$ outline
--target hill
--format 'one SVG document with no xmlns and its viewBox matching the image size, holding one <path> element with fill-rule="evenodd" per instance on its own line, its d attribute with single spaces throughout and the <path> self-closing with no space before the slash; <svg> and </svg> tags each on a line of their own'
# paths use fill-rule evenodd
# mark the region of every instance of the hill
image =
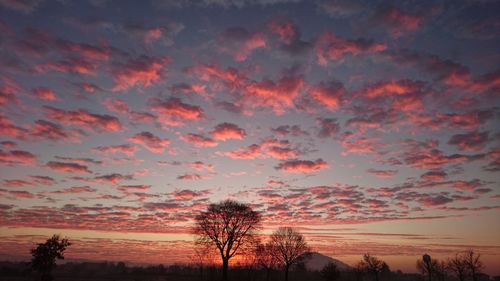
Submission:
<svg viewBox="0 0 500 281">
<path fill-rule="evenodd" d="M 305 261 L 306 268 L 311 271 L 320 270 L 326 265 L 331 262 L 332 263 L 336 264 L 338 269 L 342 271 L 350 270 L 351 268 L 352 267 L 348 265 L 341 261 L 322 254 L 317 252 L 310 252 L 308 257 Z"/>
</svg>

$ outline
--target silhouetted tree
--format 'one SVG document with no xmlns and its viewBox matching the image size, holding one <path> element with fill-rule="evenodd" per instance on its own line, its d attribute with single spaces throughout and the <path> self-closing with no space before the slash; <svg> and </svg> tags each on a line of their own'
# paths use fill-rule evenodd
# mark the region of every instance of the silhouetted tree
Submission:
<svg viewBox="0 0 500 281">
<path fill-rule="evenodd" d="M 361 268 L 372 275 L 375 281 L 379 281 L 379 273 L 383 270 L 385 266 L 388 266 L 383 261 L 373 256 L 372 256 L 368 253 L 367 253 L 363 255 L 363 259 L 360 263 Z"/>
<path fill-rule="evenodd" d="M 465 281 L 466 277 L 468 273 L 468 268 L 467 264 L 463 255 L 457 254 L 456 254 L 454 258 L 450 259 L 448 259 L 447 264 L 448 269 L 452 272 L 453 272 L 459 281 Z"/>
<path fill-rule="evenodd" d="M 436 261 L 432 259 L 430 255 L 424 254 L 421 260 L 417 260 L 416 266 L 418 271 L 419 270 L 422 274 L 423 276 L 427 276 L 429 281 L 431 281 L 433 275 L 434 269 L 436 266 Z"/>
<path fill-rule="evenodd" d="M 480 254 L 475 254 L 473 250 L 471 249 L 470 249 L 466 251 L 464 255 L 464 259 L 468 269 L 468 271 L 473 281 L 477 281 L 478 280 L 478 276 L 481 272 L 482 267 L 483 269 L 483 265 L 480 259 Z"/>
<path fill-rule="evenodd" d="M 285 274 L 285 281 L 288 281 L 289 267 L 304 258 L 304 254 L 309 251 L 309 247 L 308 247 L 306 242 L 304 236 L 292 228 L 290 227 L 280 227 L 272 234 L 270 242 L 273 248 L 273 253 L 280 264 L 284 266 Z"/>
<path fill-rule="evenodd" d="M 339 279 L 340 277 L 340 272 L 335 263 L 329 262 L 328 264 L 324 266 L 320 273 L 323 278 L 324 279 L 328 281 L 335 281 Z"/>
<path fill-rule="evenodd" d="M 36 248 L 31 249 L 32 258 L 31 265 L 33 269 L 41 274 L 41 281 L 48 281 L 52 280 L 51 272 L 56 265 L 56 259 L 64 259 L 64 254 L 63 254 L 67 247 L 72 244 L 66 239 L 60 239 L 60 235 L 54 235 L 44 243 L 39 243 Z"/>
<path fill-rule="evenodd" d="M 434 260 L 434 269 L 433 273 L 435 277 L 434 280 L 440 281 L 444 281 L 446 279 L 447 273 L 447 265 L 444 261 Z"/>
<path fill-rule="evenodd" d="M 217 204 L 210 204 L 207 210 L 203 212 L 195 218 L 196 222 L 195 232 L 198 236 L 198 242 L 211 242 L 218 250 L 222 260 L 222 281 L 228 281 L 228 269 L 229 261 L 238 251 L 244 244 L 252 240 L 253 236 L 258 228 L 260 220 L 260 214 L 253 210 L 247 205 L 230 200 L 226 200 Z"/>
<path fill-rule="evenodd" d="M 273 253 L 274 251 L 273 246 L 271 243 L 261 244 L 263 243 L 258 243 L 255 248 L 255 255 L 257 260 L 256 261 L 259 266 L 265 270 L 266 274 L 266 281 L 269 281 L 271 271 L 276 267 L 277 263 L 278 262 L 276 257 Z"/>
</svg>

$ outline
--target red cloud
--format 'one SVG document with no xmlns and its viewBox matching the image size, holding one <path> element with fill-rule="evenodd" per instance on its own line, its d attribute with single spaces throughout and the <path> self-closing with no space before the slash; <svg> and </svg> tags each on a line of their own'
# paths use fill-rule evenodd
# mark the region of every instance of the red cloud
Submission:
<svg viewBox="0 0 500 281">
<path fill-rule="evenodd" d="M 462 134 L 457 134 L 452 136 L 448 142 L 448 144 L 456 146 L 464 150 L 471 151 L 479 151 L 483 149 L 489 140 L 489 132 L 481 132 L 473 131 L 473 132 Z"/>
<path fill-rule="evenodd" d="M 197 161 L 190 163 L 189 166 L 190 167 L 199 171 L 201 171 L 205 170 L 211 172 L 215 171 L 214 170 L 214 165 L 210 164 L 207 164 L 201 161 Z"/>
<path fill-rule="evenodd" d="M 282 171 L 290 173 L 309 173 L 316 172 L 320 170 L 325 169 L 329 167 L 328 163 L 321 159 L 318 159 L 314 161 L 306 160 L 294 160 L 286 161 L 281 163 L 277 166 L 275 168 Z"/>
<path fill-rule="evenodd" d="M 276 114 L 280 115 L 284 113 L 285 109 L 294 107 L 294 101 L 304 84 L 304 80 L 302 76 L 289 75 L 291 76 L 285 76 L 276 81 L 265 79 L 263 81 L 259 82 L 252 81 L 245 86 L 243 95 L 244 101 L 244 106 L 257 107 L 270 107 L 274 110 Z"/>
<path fill-rule="evenodd" d="M 125 144 L 121 145 L 101 146 L 93 148 L 93 150 L 98 152 L 105 153 L 111 153 L 113 154 L 118 153 L 122 153 L 127 155 L 130 156 L 134 155 L 137 150 L 136 146 Z"/>
<path fill-rule="evenodd" d="M 20 187 L 29 186 L 33 185 L 33 183 L 23 180 L 4 180 L 3 182 L 3 186 L 12 187 Z"/>
<path fill-rule="evenodd" d="M 392 177 L 398 173 L 398 171 L 396 170 L 384 170 L 368 169 L 367 172 L 374 175 L 378 177 L 387 178 L 388 178 Z"/>
<path fill-rule="evenodd" d="M 191 134 L 184 135 L 180 137 L 183 141 L 190 143 L 197 147 L 214 147 L 218 145 L 218 143 L 212 139 L 204 136 L 202 135 L 190 133 Z"/>
<path fill-rule="evenodd" d="M 187 72 L 191 74 L 198 75 L 201 80 L 206 81 L 212 81 L 212 77 L 218 79 L 224 82 L 229 88 L 234 89 L 243 86 L 246 82 L 248 80 L 246 76 L 239 72 L 237 69 L 233 68 L 222 69 L 216 65 L 210 64 L 198 64 L 188 69 Z"/>
<path fill-rule="evenodd" d="M 311 96 L 319 103 L 331 110 L 335 110 L 339 108 L 341 101 L 342 96 L 344 92 L 344 86 L 340 83 L 332 83 L 329 85 L 323 84 L 325 83 L 320 83 L 320 84 L 312 88 L 310 91 Z"/>
<path fill-rule="evenodd" d="M 285 18 L 281 18 L 271 21 L 268 25 L 268 26 L 271 32 L 277 35 L 278 35 L 279 39 L 285 44 L 290 44 L 298 39 L 300 35 L 297 27 L 289 20 Z"/>
<path fill-rule="evenodd" d="M 185 174 L 178 176 L 177 179 L 182 180 L 200 180 L 205 178 L 204 176 L 197 174 Z"/>
<path fill-rule="evenodd" d="M 220 140 L 224 141 L 230 139 L 236 139 L 243 140 L 246 135 L 246 134 L 245 130 L 239 127 L 235 124 L 229 123 L 221 123 L 216 126 L 211 132 L 211 134 L 215 140 Z"/>
<path fill-rule="evenodd" d="M 171 143 L 168 139 L 162 139 L 156 136 L 149 132 L 141 132 L 128 139 L 130 141 L 134 143 L 139 144 L 143 146 L 152 152 L 159 153 L 163 153 L 164 149 Z"/>
<path fill-rule="evenodd" d="M 35 183 L 45 185 L 52 185 L 56 183 L 56 182 L 52 177 L 46 176 L 32 175 L 28 177 Z"/>
<path fill-rule="evenodd" d="M 194 84 L 180 83 L 172 86 L 170 89 L 173 93 L 181 93 L 186 94 L 195 93 L 200 96 L 207 98 L 211 96 L 206 92 L 206 86 L 201 84 Z"/>
<path fill-rule="evenodd" d="M 48 88 L 44 87 L 40 87 L 33 89 L 32 92 L 35 97 L 39 99 L 50 101 L 52 101 L 57 100 L 57 96 L 54 91 Z"/>
<path fill-rule="evenodd" d="M 186 189 L 182 190 L 177 190 L 168 194 L 168 195 L 172 196 L 175 200 L 185 201 L 192 200 L 196 198 L 203 197 L 211 193 L 210 192 L 209 190 L 202 190 L 198 191 Z"/>
<path fill-rule="evenodd" d="M 61 172 L 76 173 L 91 173 L 93 172 L 89 170 L 87 166 L 76 163 L 66 162 L 62 162 L 50 161 L 45 165 L 49 168 L 53 170 Z"/>
<path fill-rule="evenodd" d="M 293 149 L 284 147 L 272 146 L 267 150 L 267 154 L 272 157 L 278 159 L 283 160 L 297 157 L 299 154 L 299 152 Z"/>
<path fill-rule="evenodd" d="M 18 126 L 16 126 L 14 122 L 6 116 L 0 113 L 0 134 L 9 136 L 21 139 L 23 139 L 27 130 Z"/>
<path fill-rule="evenodd" d="M 166 100 L 154 99 L 149 100 L 151 110 L 157 113 L 159 121 L 168 125 L 174 126 L 178 126 L 183 125 L 185 121 L 197 121 L 203 119 L 204 115 L 203 109 L 197 106 L 191 105 L 184 103 L 178 98 L 170 98 Z"/>
<path fill-rule="evenodd" d="M 84 109 L 80 109 L 76 111 L 67 111 L 60 109 L 48 106 L 43 106 L 46 111 L 46 116 L 51 119 L 67 125 L 72 125 L 81 126 L 88 130 L 101 131 L 114 132 L 122 130 L 122 125 L 116 117 L 108 115 L 103 115 L 95 114 L 91 113 Z"/>
<path fill-rule="evenodd" d="M 323 138 L 332 137 L 336 137 L 337 135 L 340 131 L 340 126 L 337 121 L 338 120 L 330 118 L 322 119 L 324 118 L 319 118 L 318 117 L 317 122 L 319 122 L 321 126 L 320 130 L 318 133 L 318 137 Z"/>
<path fill-rule="evenodd" d="M 55 191 L 49 193 L 54 194 L 71 194 L 88 193 L 92 193 L 98 191 L 88 186 L 74 186 L 76 187 L 71 187 Z"/>
<path fill-rule="evenodd" d="M 66 73 L 71 73 L 84 74 L 88 75 L 91 74 L 95 74 L 97 67 L 95 64 L 85 60 L 76 58 L 68 58 L 70 59 L 54 62 L 50 62 L 43 64 L 35 65 L 34 67 L 35 71 L 43 73 L 50 71 L 54 71 Z"/>
<path fill-rule="evenodd" d="M 16 164 L 28 165 L 32 165 L 36 163 L 36 156 L 29 152 L 25 151 L 18 150 L 14 150 L 7 152 L 2 151 L 4 150 L 0 150 L 0 163 L 4 163 L 9 165 Z"/>
<path fill-rule="evenodd" d="M 405 95 L 419 90 L 423 85 L 421 82 L 417 82 L 410 80 L 401 80 L 397 81 L 387 81 L 381 82 L 368 86 L 361 90 L 361 94 L 369 98 L 374 98 L 386 96 L 401 95 Z"/>
<path fill-rule="evenodd" d="M 170 63 L 170 58 L 150 58 L 144 57 L 139 59 L 130 61 L 125 64 L 120 64 L 115 66 L 112 73 L 115 83 L 112 92 L 123 91 L 135 86 L 141 86 L 146 88 L 151 86 L 162 78 L 162 72 L 166 65 Z"/>
<path fill-rule="evenodd" d="M 222 154 L 233 159 L 254 159 L 258 157 L 262 157 L 260 145 L 254 144 L 247 147 L 228 152 Z"/>
<path fill-rule="evenodd" d="M 118 113 L 123 114 L 128 114 L 130 110 L 128 104 L 123 100 L 115 98 L 108 98 L 103 101 L 103 105 L 105 106 L 107 110 Z"/>
<path fill-rule="evenodd" d="M 80 137 L 85 134 L 79 130 L 66 130 L 61 126 L 57 124 L 44 120 L 37 120 L 31 128 L 31 136 L 48 140 L 56 141 L 61 140 L 73 142 L 81 142 Z"/>
<path fill-rule="evenodd" d="M 443 171 L 439 170 L 432 170 L 434 171 L 429 171 L 421 175 L 421 179 L 428 181 L 440 181 L 444 180 L 447 176 L 447 173 Z"/>
<path fill-rule="evenodd" d="M 260 32 L 251 33 L 246 30 L 242 28 L 231 28 L 226 31 L 223 35 L 219 43 L 220 44 L 219 48 L 224 52 L 226 52 L 232 55 L 235 61 L 241 62 L 246 60 L 251 53 L 256 49 L 266 47 L 266 40 L 263 34 Z"/>
<path fill-rule="evenodd" d="M 324 32 L 326 33 L 321 34 L 315 46 L 315 50 L 318 61 L 319 64 L 325 66 L 329 60 L 336 60 L 340 59 L 347 54 L 356 55 L 367 53 L 376 53 L 384 51 L 387 47 L 384 43 L 376 43 L 372 41 L 363 39 L 351 40 L 344 39 L 337 36 L 329 32 Z"/>
<path fill-rule="evenodd" d="M 123 180 L 132 180 L 134 176 L 130 175 L 125 175 L 117 173 L 111 173 L 113 174 L 109 174 L 98 176 L 95 177 L 95 180 L 105 182 L 105 183 L 109 183 L 116 184 Z"/>
<path fill-rule="evenodd" d="M 122 185 L 118 187 L 117 186 L 117 190 L 127 193 L 133 191 L 145 191 L 150 189 L 151 185 Z"/>
<path fill-rule="evenodd" d="M 393 36 L 397 37 L 407 32 L 412 32 L 417 30 L 423 23 L 424 17 L 417 15 L 411 14 L 394 7 L 392 7 L 381 12 L 378 19 L 381 23 L 389 27 Z"/>
</svg>

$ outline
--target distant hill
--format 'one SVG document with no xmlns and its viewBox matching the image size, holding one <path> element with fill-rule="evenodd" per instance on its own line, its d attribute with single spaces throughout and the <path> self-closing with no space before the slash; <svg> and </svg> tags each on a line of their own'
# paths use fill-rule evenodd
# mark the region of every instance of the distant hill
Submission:
<svg viewBox="0 0 500 281">
<path fill-rule="evenodd" d="M 331 262 L 332 263 L 336 264 L 338 269 L 342 271 L 350 270 L 351 268 L 352 267 L 336 259 L 324 255 L 317 252 L 311 252 L 310 254 L 309 252 L 309 256 L 305 261 L 305 265 L 307 269 L 313 271 L 317 270 L 321 270 L 324 266 Z"/>
</svg>

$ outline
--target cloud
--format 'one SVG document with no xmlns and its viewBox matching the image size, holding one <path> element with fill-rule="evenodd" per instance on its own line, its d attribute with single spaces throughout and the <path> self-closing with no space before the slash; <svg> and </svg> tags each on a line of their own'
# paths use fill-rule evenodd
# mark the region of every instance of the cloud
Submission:
<svg viewBox="0 0 500 281">
<path fill-rule="evenodd" d="M 278 36 L 279 40 L 285 44 L 290 44 L 295 41 L 299 39 L 300 35 L 298 27 L 293 24 L 289 19 L 285 18 L 276 18 L 269 22 L 268 27 L 270 31 Z"/>
<path fill-rule="evenodd" d="M 0 150 L 0 163 L 3 163 L 9 165 L 19 164 L 24 165 L 35 165 L 37 160 L 35 155 L 27 151 L 17 150 L 6 151 Z"/>
<path fill-rule="evenodd" d="M 317 136 L 321 138 L 336 137 L 337 135 L 340 131 L 340 126 L 337 121 L 337 120 L 332 118 L 328 118 L 322 119 L 324 118 L 318 118 L 317 121 L 320 125 L 320 129 Z"/>
<path fill-rule="evenodd" d="M 421 82 L 409 80 L 400 80 L 398 81 L 384 81 L 373 84 L 366 87 L 360 91 L 361 94 L 369 98 L 373 98 L 397 95 L 405 95 L 419 90 L 424 84 Z"/>
<path fill-rule="evenodd" d="M 176 190 L 173 192 L 167 194 L 172 197 L 176 200 L 185 201 L 203 198 L 210 194 L 212 192 L 209 190 L 199 190 L 199 191 L 187 189 L 182 189 L 184 190 Z"/>
<path fill-rule="evenodd" d="M 130 141 L 134 143 L 139 144 L 146 148 L 152 152 L 157 153 L 163 153 L 164 149 L 170 144 L 170 140 L 166 138 L 164 139 L 159 138 L 161 137 L 156 136 L 149 132 L 141 132 L 127 139 Z"/>
<path fill-rule="evenodd" d="M 35 138 L 47 140 L 52 141 L 62 141 L 77 142 L 81 142 L 81 137 L 85 135 L 83 131 L 75 129 L 66 129 L 59 125 L 45 120 L 37 120 L 30 128 L 30 135 Z"/>
<path fill-rule="evenodd" d="M 199 134 L 189 133 L 190 134 L 182 135 L 180 139 L 197 147 L 214 147 L 218 145 L 218 143 L 214 140 L 213 139 Z"/>
<path fill-rule="evenodd" d="M 121 185 L 116 189 L 118 190 L 125 193 L 136 191 L 146 191 L 150 189 L 151 187 L 151 185 Z"/>
<path fill-rule="evenodd" d="M 274 146 L 272 146 L 267 149 L 266 154 L 274 158 L 282 160 L 293 158 L 295 158 L 301 154 L 297 151 L 291 148 Z"/>
<path fill-rule="evenodd" d="M 160 81 L 163 75 L 164 68 L 170 63 L 170 59 L 166 57 L 160 58 L 141 57 L 137 59 L 129 61 L 125 63 L 114 65 L 112 72 L 112 74 L 115 84 L 111 91 L 117 92 L 127 90 L 130 88 L 139 86 L 147 88 Z"/>
<path fill-rule="evenodd" d="M 92 188 L 88 186 L 73 186 L 75 187 L 71 187 L 63 189 L 50 192 L 50 194 L 74 194 L 89 193 L 93 193 L 97 191 L 97 190 Z"/>
<path fill-rule="evenodd" d="M 94 114 L 84 109 L 80 109 L 76 111 L 67 110 L 60 109 L 53 107 L 48 106 L 44 106 L 47 118 L 48 118 L 66 125 L 71 125 L 80 126 L 87 130 L 95 131 L 100 132 L 116 132 L 124 129 L 119 119 L 113 116 L 107 115 Z"/>
<path fill-rule="evenodd" d="M 44 0 L 25 0 L 21 1 L 15 0 L 0 0 L 0 6 L 26 14 L 30 14 L 35 11 L 38 7 L 43 1 Z"/>
<path fill-rule="evenodd" d="M 279 165 L 275 167 L 278 171 L 279 170 L 290 173 L 311 173 L 316 172 L 329 167 L 328 163 L 320 158 L 316 160 L 312 161 L 308 160 L 291 160 L 280 163 Z"/>
<path fill-rule="evenodd" d="M 30 186 L 34 184 L 28 181 L 22 180 L 9 180 L 5 179 L 4 181 L 3 179 L 3 186 L 10 187 L 21 187 Z"/>
<path fill-rule="evenodd" d="M 95 180 L 105 183 L 117 184 L 122 181 L 125 180 L 130 180 L 134 179 L 132 175 L 126 175 L 118 173 L 110 173 L 112 174 L 107 174 L 95 177 Z"/>
<path fill-rule="evenodd" d="M 170 98 L 163 100 L 154 98 L 149 100 L 150 109 L 158 114 L 158 119 L 161 123 L 173 126 L 178 126 L 182 125 L 187 121 L 198 121 L 204 119 L 204 112 L 201 107 L 184 103 L 178 98 Z"/>
<path fill-rule="evenodd" d="M 253 159 L 264 156 L 261 153 L 261 149 L 260 145 L 254 144 L 250 145 L 250 146 L 223 153 L 221 153 L 221 154 L 233 159 Z"/>
<path fill-rule="evenodd" d="M 205 178 L 207 178 L 199 174 L 194 173 L 188 174 L 190 173 L 185 173 L 187 174 L 180 175 L 176 178 L 179 180 L 200 180 Z"/>
<path fill-rule="evenodd" d="M 344 93 L 344 86 L 340 82 L 330 83 L 331 84 L 320 83 L 319 85 L 312 87 L 310 91 L 310 95 L 319 103 L 326 107 L 330 110 L 335 110 L 339 108 L 341 104 L 341 100 Z"/>
<path fill-rule="evenodd" d="M 447 174 L 445 171 L 439 170 L 432 170 L 425 173 L 420 176 L 421 179 L 427 181 L 440 181 L 444 180 L 447 176 Z"/>
<path fill-rule="evenodd" d="M 91 150 L 98 152 L 105 153 L 110 153 L 114 154 L 117 153 L 121 153 L 125 154 L 129 156 L 133 156 L 137 150 L 137 147 L 132 145 L 126 144 L 122 144 L 124 145 L 117 145 L 103 146 L 95 147 Z"/>
<path fill-rule="evenodd" d="M 26 136 L 27 130 L 21 127 L 16 125 L 13 121 L 6 116 L 0 113 L 0 134 L 5 136 L 9 136 L 20 139 L 24 139 Z"/>
<path fill-rule="evenodd" d="M 91 173 L 93 172 L 89 170 L 87 166 L 76 163 L 69 162 L 65 162 L 49 161 L 45 166 L 55 171 L 61 172 L 72 173 Z"/>
<path fill-rule="evenodd" d="M 244 61 L 250 56 L 253 51 L 257 49 L 266 47 L 266 40 L 263 33 L 259 32 L 249 32 L 243 28 L 230 28 L 223 33 L 220 39 L 217 47 L 223 52 L 228 53 L 232 56 L 235 61 L 240 62 Z"/>
<path fill-rule="evenodd" d="M 384 28 L 389 29 L 392 36 L 397 37 L 410 33 L 410 32 L 414 32 L 422 26 L 425 18 L 423 16 L 407 12 L 400 9 L 392 6 L 393 7 L 385 7 L 378 10 L 375 16 L 374 20 L 383 26 Z"/>
<path fill-rule="evenodd" d="M 60 72 L 65 73 L 71 73 L 87 75 L 95 75 L 97 71 L 97 67 L 96 63 L 88 61 L 83 59 L 77 58 L 72 57 L 65 60 L 55 61 L 39 64 L 34 66 L 35 71 L 42 73 L 46 73 L 52 71 Z"/>
<path fill-rule="evenodd" d="M 44 87 L 37 87 L 39 88 L 34 88 L 32 91 L 33 96 L 39 99 L 49 101 L 54 101 L 58 99 L 56 93 L 52 90 L 48 88 Z"/>
<path fill-rule="evenodd" d="M 489 141 L 489 132 L 483 132 L 473 131 L 473 132 L 462 134 L 457 134 L 452 136 L 447 144 L 456 146 L 461 149 L 468 151 L 478 151 L 482 150 Z"/>
<path fill-rule="evenodd" d="M 203 171 L 205 170 L 211 172 L 215 171 L 214 170 L 214 165 L 205 163 L 201 161 L 194 161 L 196 162 L 189 163 L 189 165 L 188 166 L 199 171 Z"/>
<path fill-rule="evenodd" d="M 222 140 L 223 141 L 230 139 L 235 139 L 242 140 L 245 138 L 246 134 L 245 130 L 239 127 L 238 125 L 231 123 L 224 122 L 219 124 L 215 126 L 213 130 L 210 132 L 213 138 L 218 141 Z"/>
<path fill-rule="evenodd" d="M 396 175 L 399 172 L 396 170 L 382 170 L 372 169 L 368 169 L 367 172 L 374 175 L 378 177 L 385 178 L 390 178 Z"/>
<path fill-rule="evenodd" d="M 326 32 L 321 34 L 315 45 L 315 51 L 319 65 L 326 66 L 329 60 L 339 60 L 349 54 L 355 56 L 363 54 L 367 54 L 378 53 L 386 50 L 387 46 L 382 43 L 377 43 L 371 40 L 362 39 L 350 40 L 339 37 L 330 32 Z"/>
</svg>

